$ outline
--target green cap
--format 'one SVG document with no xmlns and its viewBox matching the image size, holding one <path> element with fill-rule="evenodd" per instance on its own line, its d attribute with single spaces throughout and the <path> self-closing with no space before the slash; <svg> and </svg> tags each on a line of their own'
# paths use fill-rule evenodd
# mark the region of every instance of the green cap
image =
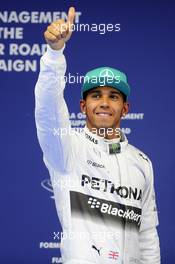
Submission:
<svg viewBox="0 0 175 264">
<path fill-rule="evenodd" d="M 118 90 L 124 94 L 125 94 L 127 98 L 130 94 L 130 87 L 128 83 L 127 82 L 127 76 L 122 72 L 114 68 L 108 67 L 101 67 L 92 70 L 86 73 L 85 78 L 84 76 L 84 81 L 81 92 L 82 97 L 83 97 L 83 93 L 96 87 L 102 86 L 100 87 L 107 86 L 112 87 Z"/>
</svg>

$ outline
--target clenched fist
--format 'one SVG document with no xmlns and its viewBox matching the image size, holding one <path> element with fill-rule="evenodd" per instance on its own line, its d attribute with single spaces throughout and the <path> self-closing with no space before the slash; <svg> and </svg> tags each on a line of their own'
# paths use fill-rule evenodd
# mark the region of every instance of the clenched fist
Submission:
<svg viewBox="0 0 175 264">
<path fill-rule="evenodd" d="M 75 9 L 72 7 L 70 7 L 68 13 L 67 22 L 66 22 L 62 19 L 60 19 L 54 22 L 48 26 L 46 31 L 44 32 L 44 36 L 46 41 L 50 46 L 52 49 L 57 50 L 61 49 L 64 46 L 65 42 L 69 40 L 71 36 L 72 32 L 72 26 L 74 21 L 75 15 Z"/>
</svg>

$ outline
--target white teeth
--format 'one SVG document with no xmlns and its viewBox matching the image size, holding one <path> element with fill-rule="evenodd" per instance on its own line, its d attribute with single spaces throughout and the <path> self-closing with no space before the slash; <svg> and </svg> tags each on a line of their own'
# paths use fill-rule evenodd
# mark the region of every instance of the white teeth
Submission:
<svg viewBox="0 0 175 264">
<path fill-rule="evenodd" d="M 110 116 L 110 114 L 108 113 L 100 113 L 97 115 L 104 116 Z"/>
</svg>

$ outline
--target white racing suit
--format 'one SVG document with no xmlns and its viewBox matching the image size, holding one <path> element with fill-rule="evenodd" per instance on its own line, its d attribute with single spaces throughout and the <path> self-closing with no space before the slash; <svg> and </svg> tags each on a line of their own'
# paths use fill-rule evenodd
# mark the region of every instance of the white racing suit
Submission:
<svg viewBox="0 0 175 264">
<path fill-rule="evenodd" d="M 66 62 L 63 53 L 64 48 L 59 51 L 52 50 L 48 47 L 46 52 L 41 59 L 41 68 L 35 91 L 36 101 L 36 106 L 35 115 L 38 139 L 43 152 L 44 161 L 49 171 L 54 191 L 55 200 L 57 211 L 63 230 L 63 236 L 61 244 L 61 253 L 64 264 L 160 264 L 160 260 L 159 241 L 156 228 L 158 221 L 155 199 L 152 164 L 148 157 L 143 153 L 128 143 L 126 136 L 122 134 L 121 142 L 117 143 L 117 139 L 111 140 L 107 140 L 92 133 L 86 128 L 79 132 L 71 130 L 70 126 L 68 109 L 63 97 L 63 92 L 65 85 L 63 79 L 66 69 Z M 119 147 L 119 151 L 115 154 L 111 154 L 111 147 L 115 142 Z"/>
</svg>

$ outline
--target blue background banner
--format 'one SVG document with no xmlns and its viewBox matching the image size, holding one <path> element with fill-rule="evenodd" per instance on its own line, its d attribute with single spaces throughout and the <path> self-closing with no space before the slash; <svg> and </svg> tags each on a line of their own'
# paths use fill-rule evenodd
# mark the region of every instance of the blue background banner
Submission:
<svg viewBox="0 0 175 264">
<path fill-rule="evenodd" d="M 175 126 L 174 121 L 174 109 L 175 43 L 175 22 L 174 18 L 175 4 L 171 1 L 114 1 L 110 0 L 106 2 L 98 1 L 7 1 L 1 2 L 0 19 L 0 58 L 1 102 L 0 107 L 1 121 L 1 237 L 0 263 L 40 263 L 45 264 L 61 262 L 59 248 L 61 230 L 56 211 L 53 194 L 48 172 L 42 160 L 42 153 L 37 140 L 34 116 L 34 88 L 39 72 L 39 60 L 46 47 L 43 34 L 50 22 L 54 19 L 65 18 L 68 8 L 73 5 L 76 9 L 76 27 L 71 39 L 66 46 L 65 53 L 68 66 L 66 76 L 79 77 L 95 67 L 108 66 L 117 68 L 127 73 L 129 82 L 132 90 L 130 98 L 130 112 L 122 122 L 122 127 L 130 143 L 144 151 L 151 159 L 153 163 L 155 176 L 155 185 L 160 225 L 158 229 L 161 245 L 162 264 L 175 264 L 174 238 L 175 232 L 174 217 L 175 219 L 174 194 L 175 179 L 173 164 L 175 164 L 174 143 Z M 73 78 L 67 82 L 65 94 L 69 109 L 71 122 L 74 127 L 83 126 L 85 120 L 79 109 L 80 89 L 82 84 L 78 81 L 73 84 Z M 88 24 L 85 29 L 79 25 Z"/>
</svg>

